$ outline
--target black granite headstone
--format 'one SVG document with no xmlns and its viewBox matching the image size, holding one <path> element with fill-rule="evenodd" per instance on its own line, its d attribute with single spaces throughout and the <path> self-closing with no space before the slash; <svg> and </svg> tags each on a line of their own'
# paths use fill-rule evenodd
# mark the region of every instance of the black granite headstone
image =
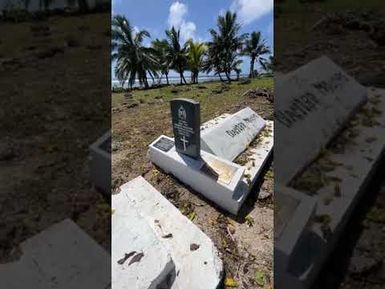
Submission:
<svg viewBox="0 0 385 289">
<path fill-rule="evenodd" d="M 187 99 L 174 99 L 170 101 L 171 105 L 172 122 L 175 141 L 176 151 L 183 154 L 187 155 L 196 159 L 200 157 L 200 106 L 199 102 L 193 100 Z"/>
</svg>

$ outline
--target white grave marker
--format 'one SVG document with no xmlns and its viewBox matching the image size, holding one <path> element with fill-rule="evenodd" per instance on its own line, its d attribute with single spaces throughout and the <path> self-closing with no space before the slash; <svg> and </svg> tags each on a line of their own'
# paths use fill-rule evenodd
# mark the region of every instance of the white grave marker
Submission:
<svg viewBox="0 0 385 289">
<path fill-rule="evenodd" d="M 137 209 L 143 219 L 141 223 L 146 222 L 152 229 L 158 241 L 154 243 L 163 245 L 170 254 L 175 266 L 173 271 L 175 274 L 171 285 L 164 288 L 178 289 L 182 288 L 195 289 L 217 289 L 223 277 L 223 265 L 219 253 L 211 239 L 186 217 L 142 177 L 138 177 L 120 187 L 121 204 L 116 204 L 121 208 L 116 211 L 122 213 L 122 219 L 131 229 L 138 232 L 137 244 L 140 245 L 139 239 L 142 239 L 147 229 L 143 228 L 126 214 L 124 217 L 124 212 L 133 207 Z M 148 264 L 146 270 L 149 271 L 155 271 L 164 264 L 161 259 L 158 260 L 153 258 L 152 264 Z M 122 249 L 130 243 L 120 240 L 116 237 L 117 242 L 121 243 Z M 148 247 L 148 251 L 156 249 Z M 144 272 L 137 271 L 142 276 Z M 154 254 L 153 250 L 153 257 L 160 253 Z"/>
<path fill-rule="evenodd" d="M 205 128 L 205 123 L 201 132 L 201 149 L 222 158 L 232 161 L 241 153 L 245 150 L 250 143 L 265 126 L 265 121 L 256 113 L 251 108 L 247 107 L 236 113 L 218 121 L 215 125 Z"/>
<path fill-rule="evenodd" d="M 321 57 L 285 76 L 275 89 L 280 98 L 275 105 L 275 114 L 277 135 L 280 140 L 276 143 L 279 153 L 274 160 L 279 169 L 276 175 L 276 181 L 285 184 L 289 182 L 296 174 L 317 157 L 320 152 L 341 129 L 351 116 L 367 99 L 367 89 L 353 79 L 327 57 Z"/>
<path fill-rule="evenodd" d="M 44 288 L 67 289 L 87 288 L 102 289 L 109 288 L 111 280 L 111 259 L 109 254 L 74 223 L 69 219 L 65 220 L 52 226 L 20 244 L 22 254 L 20 258 L 16 261 L 4 264 L 0 264 L 0 287 L 9 289 L 30 288 Z"/>
<path fill-rule="evenodd" d="M 155 289 L 166 282 L 175 269 L 175 265 L 171 258 L 170 254 L 147 222 L 130 202 L 124 192 L 112 196 L 112 207 L 113 213 L 111 218 L 112 238 L 112 252 L 111 256 L 112 270 L 112 288 L 119 289 L 127 289 L 131 288 L 144 289 Z M 133 262 L 134 258 L 138 258 L 139 262 Z M 143 257 L 134 257 L 139 255 Z"/>
</svg>

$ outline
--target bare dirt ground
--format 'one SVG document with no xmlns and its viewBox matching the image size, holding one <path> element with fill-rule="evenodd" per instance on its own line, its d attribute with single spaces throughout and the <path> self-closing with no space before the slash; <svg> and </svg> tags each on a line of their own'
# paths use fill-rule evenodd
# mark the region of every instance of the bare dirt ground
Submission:
<svg viewBox="0 0 385 289">
<path fill-rule="evenodd" d="M 0 178 L 0 263 L 9 261 L 9 252 L 13 246 L 67 217 L 73 220 L 108 250 L 110 243 L 110 210 L 107 202 L 93 188 L 89 181 L 87 158 L 89 153 L 88 146 L 104 133 L 110 127 L 110 90 L 109 53 L 110 37 L 106 25 L 111 17 L 109 13 L 78 16 L 54 16 L 45 21 L 16 23 L 0 22 L 0 32 L 2 36 L 0 42 Z"/>
<path fill-rule="evenodd" d="M 307 3 L 288 0 L 278 7 L 275 22 L 275 41 L 277 65 L 277 70 L 283 72 L 292 70 L 322 55 L 327 55 L 361 83 L 368 86 L 385 87 L 385 12 L 383 2 L 379 1 L 347 1 L 343 0 L 333 1 L 302 1 Z M 385 184 L 383 180 L 383 165 L 374 182 L 380 184 L 371 188 L 367 193 L 362 204 L 356 212 L 356 216 L 349 226 L 349 230 L 341 241 L 329 262 L 325 265 L 325 269 L 320 275 L 317 288 L 384 288 L 385 274 L 385 265 L 383 261 L 385 254 L 384 231 L 385 217 L 384 203 L 385 191 Z"/>
<path fill-rule="evenodd" d="M 257 191 L 257 185 L 242 208 L 238 217 L 230 215 L 219 208 L 214 204 L 178 181 L 151 164 L 147 156 L 148 145 L 161 134 L 172 136 L 169 100 L 174 97 L 184 97 L 198 99 L 201 103 L 202 122 L 206 121 L 226 112 L 233 113 L 244 107 L 249 106 L 266 119 L 272 119 L 273 105 L 264 97 L 243 96 L 248 89 L 265 87 L 271 90 L 272 86 L 272 79 L 259 79 L 247 84 L 241 85 L 236 82 L 225 86 L 219 83 L 203 83 L 198 85 L 169 87 L 144 91 L 135 91 L 126 97 L 122 94 L 113 94 L 113 112 L 112 119 L 113 137 L 112 152 L 113 186 L 116 190 L 120 185 L 136 177 L 141 175 L 211 238 L 221 253 L 225 268 L 225 279 L 230 288 L 231 281 L 235 282 L 234 287 L 241 288 L 272 288 L 273 284 L 272 264 L 273 258 L 273 179 L 272 168 L 267 172 L 260 185 L 270 196 L 263 200 L 258 200 Z"/>
</svg>

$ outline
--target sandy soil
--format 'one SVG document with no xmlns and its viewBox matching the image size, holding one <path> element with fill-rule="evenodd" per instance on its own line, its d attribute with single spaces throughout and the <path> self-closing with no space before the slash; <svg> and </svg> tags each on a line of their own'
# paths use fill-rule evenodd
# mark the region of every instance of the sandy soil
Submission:
<svg viewBox="0 0 385 289">
<path fill-rule="evenodd" d="M 0 262 L 8 261 L 10 249 L 14 246 L 51 225 L 68 217 L 72 219 L 108 250 L 110 243 L 110 218 L 108 205 L 101 195 L 93 190 L 89 181 L 88 162 L 88 146 L 106 131 L 110 125 L 110 87 L 109 54 L 110 36 L 106 27 L 111 15 L 107 13 L 82 16 L 52 17 L 45 21 L 17 23 L 0 23 L 1 40 L 0 45 L 0 191 Z"/>
</svg>

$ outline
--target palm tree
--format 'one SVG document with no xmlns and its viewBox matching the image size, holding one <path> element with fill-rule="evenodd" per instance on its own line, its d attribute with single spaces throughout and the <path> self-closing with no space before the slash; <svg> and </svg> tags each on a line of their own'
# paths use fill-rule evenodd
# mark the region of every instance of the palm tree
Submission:
<svg viewBox="0 0 385 289">
<path fill-rule="evenodd" d="M 233 59 L 230 66 L 231 70 L 235 72 L 237 76 L 236 75 L 236 80 L 238 81 L 240 77 L 241 71 L 242 71 L 240 67 L 240 65 L 244 62 L 240 59 L 236 59 L 238 58 L 234 55 Z"/>
<path fill-rule="evenodd" d="M 214 75 L 220 76 L 219 77 L 222 82 L 225 80 L 221 77 L 223 76 L 220 74 L 224 72 L 223 59 L 221 56 L 222 50 L 220 46 L 221 45 L 218 45 L 216 41 L 212 41 L 207 43 L 207 49 L 206 54 L 207 56 L 203 64 L 203 71 L 204 71 L 209 74 L 209 73 L 214 72 Z"/>
<path fill-rule="evenodd" d="M 115 72 L 117 78 L 124 84 L 127 80 L 131 88 L 134 85 L 136 77 L 141 85 L 148 89 L 147 72 L 152 78 L 158 75 L 156 70 L 157 66 L 156 53 L 153 48 L 143 46 L 143 41 L 145 37 L 150 37 L 150 34 L 146 30 L 142 30 L 135 33 L 134 32 L 133 28 L 125 17 L 120 15 L 115 15 L 112 21 L 112 59 L 117 61 Z"/>
<path fill-rule="evenodd" d="M 198 83 L 198 76 L 200 70 L 201 72 L 203 65 L 203 57 L 205 53 L 206 49 L 204 43 L 194 42 L 190 39 L 188 42 L 188 66 L 191 72 L 191 83 Z"/>
<path fill-rule="evenodd" d="M 223 71 L 228 81 L 231 81 L 230 75 L 232 70 L 232 64 L 234 60 L 238 56 L 240 51 L 242 47 L 242 43 L 247 36 L 247 34 L 239 34 L 241 26 L 237 21 L 237 17 L 236 13 L 233 13 L 228 10 L 224 16 L 218 16 L 217 23 L 217 27 L 218 31 L 211 29 L 209 31 L 212 37 L 212 41 L 211 41 L 208 46 L 209 51 L 208 55 L 215 58 L 210 60 L 211 64 L 206 64 L 206 67 L 212 67 L 220 75 Z"/>
<path fill-rule="evenodd" d="M 165 31 L 167 37 L 166 41 L 167 41 L 166 57 L 171 68 L 176 70 L 180 75 L 180 84 L 187 83 L 184 77 L 184 71 L 187 66 L 187 42 L 183 45 L 180 44 L 180 30 L 177 31 L 173 26 L 170 30 Z"/>
<path fill-rule="evenodd" d="M 255 31 L 250 34 L 250 38 L 249 38 L 245 41 L 245 45 L 242 52 L 244 56 L 245 55 L 250 57 L 250 67 L 249 78 L 253 78 L 255 75 L 254 66 L 256 61 L 257 61 L 261 64 L 264 60 L 261 56 L 268 53 L 270 53 L 270 51 L 265 42 L 266 41 L 261 38 L 261 34 L 258 30 L 258 32 L 255 32 Z"/>
<path fill-rule="evenodd" d="M 260 58 L 260 63 L 262 67 L 265 71 L 267 73 L 271 73 L 273 72 L 274 62 L 274 58 L 271 54 L 267 59 L 262 58 L 261 60 Z"/>
<path fill-rule="evenodd" d="M 170 64 L 167 58 L 167 47 L 168 45 L 166 40 L 161 40 L 157 39 L 152 42 L 152 46 L 155 51 L 157 59 L 158 65 L 158 69 L 160 72 L 159 83 L 160 83 L 162 76 L 165 75 L 166 79 L 167 85 L 169 85 L 169 81 L 168 76 L 170 68 Z"/>
</svg>

